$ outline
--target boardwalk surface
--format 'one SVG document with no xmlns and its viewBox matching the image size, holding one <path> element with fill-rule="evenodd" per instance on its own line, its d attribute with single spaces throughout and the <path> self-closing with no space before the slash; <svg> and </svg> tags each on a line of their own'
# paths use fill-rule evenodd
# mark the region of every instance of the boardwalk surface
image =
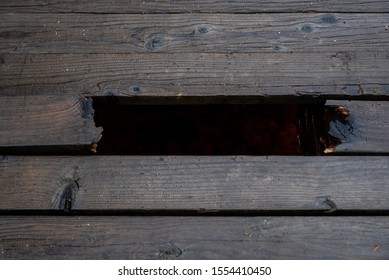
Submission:
<svg viewBox="0 0 389 280">
<path fill-rule="evenodd" d="M 170 1 L 166 0 L 124 1 L 36 1 L 0 1 L 0 259 L 389 259 L 389 245 L 389 1 L 331 1 L 286 0 L 280 1 Z M 97 116 L 105 104 L 123 109 L 132 106 L 172 105 L 177 106 L 218 104 L 280 104 L 297 108 L 296 120 L 290 119 L 301 154 L 310 156 L 232 154 L 196 155 L 133 155 L 105 152 L 99 156 L 99 140 L 111 137 L 110 130 L 99 125 Z M 114 121 L 126 123 L 128 119 Z M 306 150 L 308 144 L 315 147 Z"/>
</svg>

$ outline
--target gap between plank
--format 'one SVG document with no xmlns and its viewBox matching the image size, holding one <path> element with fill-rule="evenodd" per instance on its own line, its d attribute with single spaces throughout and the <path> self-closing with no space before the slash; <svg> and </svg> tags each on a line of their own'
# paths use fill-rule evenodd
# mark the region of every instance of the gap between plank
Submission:
<svg viewBox="0 0 389 280">
<path fill-rule="evenodd" d="M 26 210 L 0 210 L 0 216 L 79 216 L 225 216 L 223 217 L 233 216 L 313 216 L 389 216 L 389 210 L 365 210 L 361 209 L 351 210 L 337 210 L 332 212 L 328 210 L 219 210 L 215 211 L 211 210 L 198 211 L 194 210 L 138 210 L 140 209 L 132 210 L 131 209 L 125 210 Z"/>
</svg>

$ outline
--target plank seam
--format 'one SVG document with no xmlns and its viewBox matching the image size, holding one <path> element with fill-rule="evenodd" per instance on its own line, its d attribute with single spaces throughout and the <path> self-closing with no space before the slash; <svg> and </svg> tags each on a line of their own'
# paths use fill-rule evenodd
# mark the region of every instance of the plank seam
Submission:
<svg viewBox="0 0 389 280">
<path fill-rule="evenodd" d="M 356 209 L 354 210 L 337 210 L 334 208 L 329 210 L 164 210 L 143 210 L 139 209 L 117 210 L 76 210 L 72 209 L 48 210 L 0 210 L 0 216 L 178 216 L 207 216 L 228 217 L 232 216 L 236 217 L 253 216 L 321 216 L 325 217 L 340 216 L 389 216 L 389 209 L 373 210 Z"/>
</svg>

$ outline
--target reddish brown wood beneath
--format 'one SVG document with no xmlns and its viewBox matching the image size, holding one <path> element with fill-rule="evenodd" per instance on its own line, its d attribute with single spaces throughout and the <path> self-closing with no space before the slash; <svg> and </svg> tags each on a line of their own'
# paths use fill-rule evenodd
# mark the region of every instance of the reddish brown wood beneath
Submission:
<svg viewBox="0 0 389 280">
<path fill-rule="evenodd" d="M 97 126 L 102 126 L 104 130 L 102 139 L 98 144 L 97 152 L 101 155 L 225 155 L 233 154 L 246 155 L 296 155 L 300 154 L 299 148 L 297 123 L 298 117 L 298 110 L 297 105 L 165 105 L 142 105 L 120 106 L 109 106 L 95 103 L 95 118 Z"/>
</svg>

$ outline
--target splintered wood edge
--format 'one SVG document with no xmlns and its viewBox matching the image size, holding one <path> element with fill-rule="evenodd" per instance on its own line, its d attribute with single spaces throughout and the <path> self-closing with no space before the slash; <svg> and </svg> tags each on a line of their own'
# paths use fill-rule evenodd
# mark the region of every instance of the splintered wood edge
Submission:
<svg viewBox="0 0 389 280">
<path fill-rule="evenodd" d="M 29 147 L 38 151 L 50 150 L 61 150 L 62 146 L 66 152 L 71 147 L 75 148 L 79 147 L 88 147 L 92 150 L 96 148 L 96 143 L 100 140 L 102 133 L 102 128 L 95 126 L 94 119 L 93 100 L 79 95 L 66 96 L 54 95 L 41 95 L 37 96 L 0 96 L 0 149 L 3 153 L 9 151 L 17 152 L 19 148 L 25 152 Z"/>
<path fill-rule="evenodd" d="M 326 121 L 326 127 L 328 131 L 328 137 L 337 140 L 333 141 L 333 145 L 327 145 L 323 153 L 332 154 L 377 154 L 385 155 L 389 154 L 389 101 L 361 101 L 331 100 L 327 100 L 326 105 L 328 108 L 332 108 L 332 118 L 328 117 Z"/>
</svg>

